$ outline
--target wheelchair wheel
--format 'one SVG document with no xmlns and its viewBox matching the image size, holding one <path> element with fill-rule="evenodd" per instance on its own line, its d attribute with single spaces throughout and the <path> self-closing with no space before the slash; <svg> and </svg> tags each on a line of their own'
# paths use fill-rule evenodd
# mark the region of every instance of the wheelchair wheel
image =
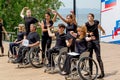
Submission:
<svg viewBox="0 0 120 80">
<path fill-rule="evenodd" d="M 39 52 L 34 51 L 30 51 L 29 56 L 29 60 L 32 66 L 36 68 L 41 68 L 43 66 L 39 63 L 41 63 L 41 51 Z"/>
<path fill-rule="evenodd" d="M 58 61 L 58 67 L 61 72 L 63 70 L 63 66 L 66 58 L 67 52 L 62 52 L 64 53 L 59 54 Z"/>
<path fill-rule="evenodd" d="M 98 67 L 95 61 L 91 58 L 87 57 L 84 57 L 80 59 L 78 63 L 78 71 L 79 77 L 83 80 L 95 80 L 97 78 L 98 72 Z M 93 65 L 93 69 L 92 73 L 91 73 L 89 65 L 89 61 L 91 61 Z M 86 75 L 87 74 L 89 75 Z"/>
</svg>

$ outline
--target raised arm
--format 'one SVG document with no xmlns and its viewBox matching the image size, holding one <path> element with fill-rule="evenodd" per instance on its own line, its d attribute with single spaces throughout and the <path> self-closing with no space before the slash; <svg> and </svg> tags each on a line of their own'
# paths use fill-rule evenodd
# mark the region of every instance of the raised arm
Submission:
<svg viewBox="0 0 120 80">
<path fill-rule="evenodd" d="M 44 22 L 42 20 L 41 24 L 42 32 L 45 32 L 49 30 L 45 29 L 44 28 Z"/>
<path fill-rule="evenodd" d="M 54 37 L 55 35 L 55 33 L 52 33 L 49 27 L 47 28 L 48 32 L 48 33 L 50 37 Z"/>
<path fill-rule="evenodd" d="M 55 22 L 57 17 L 57 14 L 55 13 L 53 18 L 52 21 Z"/>
<path fill-rule="evenodd" d="M 74 39 L 68 39 L 70 40 L 66 40 L 66 43 L 67 47 L 70 47 L 72 43 L 72 40 Z"/>
<path fill-rule="evenodd" d="M 23 19 L 24 18 L 24 14 L 25 10 L 29 9 L 27 8 L 29 7 L 24 7 L 21 12 L 20 15 Z"/>
<path fill-rule="evenodd" d="M 73 11 L 71 11 L 71 12 L 73 19 L 74 24 L 78 25 L 77 24 L 77 23 L 75 15 Z"/>
<path fill-rule="evenodd" d="M 54 23 L 56 21 L 57 15 L 56 11 L 52 9 L 49 8 L 47 9 L 50 13 L 51 11 L 54 15 L 54 16 L 52 20 Z"/>
<path fill-rule="evenodd" d="M 56 12 L 57 14 L 61 19 L 63 21 L 66 23 L 68 23 L 66 19 L 61 16 L 58 12 Z"/>
</svg>

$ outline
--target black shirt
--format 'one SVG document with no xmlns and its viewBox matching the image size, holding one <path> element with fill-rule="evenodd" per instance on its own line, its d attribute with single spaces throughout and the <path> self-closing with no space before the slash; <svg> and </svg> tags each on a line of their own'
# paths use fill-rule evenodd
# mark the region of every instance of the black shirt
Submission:
<svg viewBox="0 0 120 80">
<path fill-rule="evenodd" d="M 98 20 L 94 20 L 94 24 L 92 25 L 89 24 L 89 22 L 86 22 L 85 24 L 87 28 L 88 32 L 93 32 L 93 34 L 96 38 L 96 40 L 99 40 L 99 36 L 98 27 L 99 21 Z"/>
<path fill-rule="evenodd" d="M 66 47 L 66 34 L 64 32 L 63 34 L 55 33 L 56 38 L 56 42 L 55 47 L 62 48 L 62 47 Z"/>
<path fill-rule="evenodd" d="M 79 40 L 76 39 L 75 44 L 75 52 L 80 54 L 85 51 L 87 50 L 87 42 L 84 37 L 83 39 Z"/>
<path fill-rule="evenodd" d="M 49 31 L 44 31 L 46 32 L 42 32 L 42 36 L 44 36 L 49 37 L 48 32 Z M 43 20 L 44 25 L 44 29 L 47 29 L 46 20 Z M 50 23 L 50 27 L 53 26 L 53 21 L 51 20 L 48 22 Z"/>
<path fill-rule="evenodd" d="M 77 25 L 73 23 L 74 24 L 67 23 L 66 32 L 67 34 L 70 30 L 71 31 L 77 32 Z"/>
<path fill-rule="evenodd" d="M 31 17 L 25 17 L 27 16 L 24 17 L 25 23 L 26 35 L 28 35 L 30 31 L 30 25 L 33 24 L 37 23 L 39 21 L 35 18 Z"/>
<path fill-rule="evenodd" d="M 27 37 L 28 41 L 29 39 L 29 44 L 32 44 L 38 42 L 36 41 L 40 41 L 40 37 L 38 33 L 36 32 L 30 32 Z"/>
<path fill-rule="evenodd" d="M 25 33 L 23 32 L 19 32 L 17 35 L 17 42 L 23 40 L 24 36 Z"/>
<path fill-rule="evenodd" d="M 3 25 L 4 24 L 0 23 L 0 34 L 2 34 L 3 28 L 2 30 Z"/>
</svg>

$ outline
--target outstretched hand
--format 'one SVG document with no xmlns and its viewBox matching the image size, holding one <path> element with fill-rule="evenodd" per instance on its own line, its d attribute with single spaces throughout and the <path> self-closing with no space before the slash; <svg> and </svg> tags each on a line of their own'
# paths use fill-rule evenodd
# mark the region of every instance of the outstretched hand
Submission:
<svg viewBox="0 0 120 80">
<path fill-rule="evenodd" d="M 57 14 L 57 11 L 56 11 L 52 9 L 48 8 L 48 11 L 52 12 L 53 14 Z"/>
<path fill-rule="evenodd" d="M 25 10 L 29 9 L 29 7 L 24 7 Z"/>
</svg>

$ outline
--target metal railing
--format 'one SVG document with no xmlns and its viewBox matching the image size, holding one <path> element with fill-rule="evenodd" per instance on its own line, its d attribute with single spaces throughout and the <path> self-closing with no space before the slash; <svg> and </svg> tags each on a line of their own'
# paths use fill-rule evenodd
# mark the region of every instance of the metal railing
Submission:
<svg viewBox="0 0 120 80">
<path fill-rule="evenodd" d="M 8 34 L 9 39 L 7 39 L 7 37 L 3 31 L 2 33 L 2 40 L 5 41 L 14 41 L 15 39 L 15 34 L 17 33 L 13 32 L 7 32 Z"/>
</svg>

